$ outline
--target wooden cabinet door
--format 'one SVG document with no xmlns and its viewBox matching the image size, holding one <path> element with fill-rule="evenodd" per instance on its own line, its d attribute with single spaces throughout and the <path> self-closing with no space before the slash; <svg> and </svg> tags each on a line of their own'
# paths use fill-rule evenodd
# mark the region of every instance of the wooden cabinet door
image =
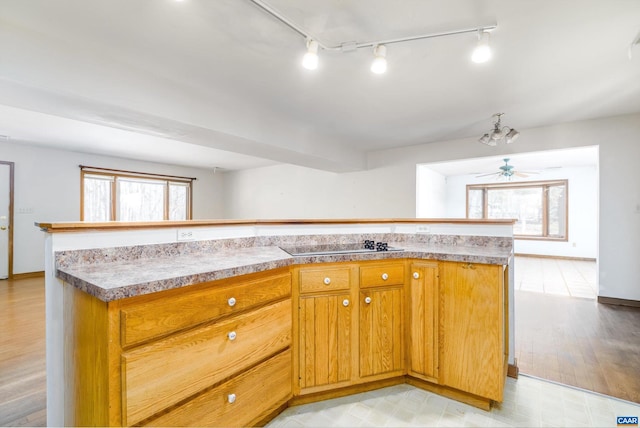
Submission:
<svg viewBox="0 0 640 428">
<path fill-rule="evenodd" d="M 442 348 L 440 371 L 440 381 L 445 385 L 483 397 L 502 402 L 504 382 L 504 346 L 505 342 L 503 302 L 503 266 L 463 263 L 445 262 L 441 264 L 440 284 L 443 299 L 441 309 Z"/>
<path fill-rule="evenodd" d="M 409 374 L 418 377 L 434 382 L 438 382 L 439 342 L 439 323 L 438 314 L 439 303 L 438 262 L 413 262 L 410 271 L 411 277 L 408 304 L 409 312 Z"/>
<path fill-rule="evenodd" d="M 352 370 L 351 360 L 352 356 L 351 348 L 352 344 L 351 325 L 353 305 L 349 293 L 339 295 L 301 296 L 299 300 L 299 373 L 300 389 L 326 386 L 350 381 Z M 317 388 L 320 390 L 328 388 Z"/>
<path fill-rule="evenodd" d="M 371 376 L 385 374 L 389 375 L 402 374 L 404 354 L 403 325 L 403 286 L 397 286 L 388 288 L 373 288 L 360 290 L 359 296 L 360 306 L 359 332 L 360 378 Z"/>
</svg>

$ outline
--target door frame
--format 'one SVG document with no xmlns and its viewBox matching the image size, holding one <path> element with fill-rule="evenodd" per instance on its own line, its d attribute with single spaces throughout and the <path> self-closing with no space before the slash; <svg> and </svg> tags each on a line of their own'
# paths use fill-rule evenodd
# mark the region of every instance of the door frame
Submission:
<svg viewBox="0 0 640 428">
<path fill-rule="evenodd" d="M 15 166 L 14 162 L 4 161 L 0 160 L 0 164 L 9 166 L 9 212 L 8 217 L 9 221 L 8 226 L 8 279 L 13 279 L 13 234 L 14 218 L 13 214 L 14 210 L 14 172 Z"/>
</svg>

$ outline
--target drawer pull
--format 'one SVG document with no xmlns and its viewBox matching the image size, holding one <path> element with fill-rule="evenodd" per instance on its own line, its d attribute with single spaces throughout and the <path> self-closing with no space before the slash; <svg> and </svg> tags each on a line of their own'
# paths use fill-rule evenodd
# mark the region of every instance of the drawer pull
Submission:
<svg viewBox="0 0 640 428">
<path fill-rule="evenodd" d="M 386 281 L 389 277 L 387 273 L 383 273 L 381 277 L 382 277 L 382 279 Z"/>
<path fill-rule="evenodd" d="M 331 283 L 331 279 L 329 277 L 325 277 L 323 282 L 324 282 L 325 285 L 329 285 Z"/>
<path fill-rule="evenodd" d="M 236 394 L 231 393 L 233 394 L 228 394 L 228 396 L 227 398 L 229 403 L 232 404 L 236 401 Z"/>
<path fill-rule="evenodd" d="M 235 331 L 232 331 L 228 333 L 228 336 L 227 334 L 229 340 L 232 341 L 236 339 L 237 335 Z"/>
<path fill-rule="evenodd" d="M 366 304 L 370 304 L 372 300 L 371 297 L 367 296 L 364 301 L 365 301 Z"/>
<path fill-rule="evenodd" d="M 420 277 L 420 276 L 419 272 L 414 272 L 413 274 L 413 278 L 415 279 L 419 279 Z"/>
<path fill-rule="evenodd" d="M 236 305 L 236 299 L 233 297 L 232 297 L 228 299 L 228 304 L 231 308 L 232 307 Z"/>
<path fill-rule="evenodd" d="M 344 307 L 348 307 L 350 302 L 349 301 L 348 299 L 344 299 L 342 303 Z"/>
<path fill-rule="evenodd" d="M 462 265 L 462 268 L 466 269 L 470 269 L 475 270 L 476 268 L 472 263 L 469 263 Z"/>
</svg>

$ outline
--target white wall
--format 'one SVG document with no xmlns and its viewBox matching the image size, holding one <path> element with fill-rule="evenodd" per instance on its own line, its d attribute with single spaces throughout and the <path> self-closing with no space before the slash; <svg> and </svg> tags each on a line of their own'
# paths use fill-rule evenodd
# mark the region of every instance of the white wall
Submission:
<svg viewBox="0 0 640 428">
<path fill-rule="evenodd" d="M 640 198 L 640 169 L 636 166 L 640 158 L 640 113 L 627 115 L 561 124 L 543 128 L 521 129 L 521 135 L 516 143 L 506 146 L 488 147 L 477 143 L 476 137 L 374 152 L 367 157 L 370 170 L 352 174 L 332 175 L 302 168 L 280 166 L 250 170 L 231 174 L 226 186 L 225 203 L 229 203 L 228 217 L 292 217 L 300 216 L 311 217 L 414 217 L 416 212 L 416 164 L 567 148 L 571 147 L 600 146 L 599 241 L 599 295 L 640 301 L 640 288 L 637 284 L 640 277 Z M 275 208 L 267 206 L 276 201 L 283 204 Z M 338 202 L 348 201 L 349 206 L 340 206 Z M 234 194 L 240 195 L 236 201 L 232 198 Z M 273 200 L 263 194 L 278 197 Z M 293 198 L 287 202 L 287 195 Z"/>
<path fill-rule="evenodd" d="M 445 176 L 422 165 L 418 165 L 416 169 L 416 181 L 417 185 L 416 194 L 416 217 L 421 218 L 437 218 L 454 217 L 447 214 L 447 203 L 449 196 L 447 192 L 447 182 Z"/>
<path fill-rule="evenodd" d="M 415 164 L 410 170 L 401 165 L 385 166 L 367 171 L 341 174 L 322 171 L 291 165 L 278 165 L 225 173 L 225 215 L 229 218 L 257 218 L 261 219 L 278 218 L 382 218 L 415 217 Z"/>
<path fill-rule="evenodd" d="M 568 179 L 568 190 L 569 238 L 567 242 L 520 240 L 515 240 L 515 252 L 521 254 L 549 255 L 570 257 L 597 258 L 598 202 L 598 177 L 596 165 L 583 167 L 567 167 L 558 169 L 540 170 L 538 174 L 532 175 L 525 179 L 514 178 L 512 182 L 539 181 L 561 179 Z M 478 178 L 474 175 L 460 175 L 446 177 L 446 217 L 462 218 L 466 217 L 466 184 L 474 184 L 487 183 L 487 177 Z M 428 169 L 428 165 L 424 165 L 419 169 Z M 423 196 L 421 194 L 418 203 Z"/>
<path fill-rule="evenodd" d="M 80 214 L 80 164 L 92 166 L 162 174 L 196 177 L 193 188 L 194 201 L 193 206 L 193 219 L 221 218 L 223 214 L 221 199 L 222 174 L 214 174 L 213 171 L 129 160 L 117 158 L 41 148 L 20 143 L 0 142 L 0 160 L 15 162 L 14 235 L 14 263 L 13 270 L 14 274 L 40 271 L 44 270 L 44 234 L 35 226 L 33 222 L 79 221 Z"/>
</svg>

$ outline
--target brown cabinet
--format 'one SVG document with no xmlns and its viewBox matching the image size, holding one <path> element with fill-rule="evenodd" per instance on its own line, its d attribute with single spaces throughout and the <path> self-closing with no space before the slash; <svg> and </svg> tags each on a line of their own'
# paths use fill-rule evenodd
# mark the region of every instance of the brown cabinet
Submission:
<svg viewBox="0 0 640 428">
<path fill-rule="evenodd" d="M 291 368 L 292 319 L 291 280 L 289 267 L 271 271 L 194 285 L 184 289 L 169 290 L 105 303 L 69 285 L 65 285 L 66 325 L 71 327 L 65 332 L 66 386 L 65 425 L 75 426 L 90 425 L 115 426 L 148 425 L 195 426 L 242 426 L 259 423 L 292 397 Z"/>
<path fill-rule="evenodd" d="M 409 328 L 409 338 L 408 351 L 409 361 L 408 374 L 422 379 L 437 383 L 439 378 L 439 306 L 440 300 L 438 262 L 422 261 L 417 261 L 410 264 L 410 286 L 408 292 Z"/>
<path fill-rule="evenodd" d="M 353 307 L 349 293 L 335 295 L 305 296 L 300 297 L 298 314 L 299 324 L 299 388 L 304 389 L 311 389 L 320 390 L 328 387 L 332 388 L 341 383 L 350 383 L 352 375 L 352 326 L 351 328 Z"/>
<path fill-rule="evenodd" d="M 288 403 L 294 394 L 308 400 L 362 390 L 406 380 L 427 389 L 486 408 L 491 400 L 502 401 L 507 359 L 507 282 L 503 266 L 406 259 L 301 265 L 190 286 L 105 303 L 65 283 L 65 425 L 244 426 L 258 424 Z"/>
<path fill-rule="evenodd" d="M 403 332 L 403 285 L 393 287 L 361 289 L 359 295 L 359 376 L 363 378 L 379 375 L 389 377 L 403 374 L 404 347 Z"/>
<path fill-rule="evenodd" d="M 403 309 L 404 305 L 404 261 L 389 262 L 335 263 L 323 266 L 311 265 L 295 268 L 293 277 L 298 290 L 297 330 L 297 363 L 293 374 L 298 376 L 299 392 L 303 395 L 385 378 L 404 375 Z"/>
<path fill-rule="evenodd" d="M 442 295 L 441 316 L 441 362 L 439 372 L 441 383 L 447 386 L 496 401 L 502 401 L 507 361 L 506 336 L 505 291 L 504 270 L 503 266 L 452 262 L 441 262 L 440 287 Z"/>
<path fill-rule="evenodd" d="M 296 341 L 297 356 L 294 366 L 297 378 L 296 392 L 308 393 L 332 389 L 351 384 L 353 379 L 353 362 L 354 354 L 353 343 L 354 333 L 353 328 L 355 308 L 351 286 L 357 280 L 355 266 L 347 263 L 312 265 L 294 269 L 293 278 L 294 287 L 298 292 L 297 330 Z"/>
<path fill-rule="evenodd" d="M 363 263 L 359 269 L 359 375 L 362 380 L 370 380 L 371 376 L 383 377 L 390 377 L 404 374 L 404 297 L 405 265 L 404 261 L 392 261 Z"/>
</svg>

